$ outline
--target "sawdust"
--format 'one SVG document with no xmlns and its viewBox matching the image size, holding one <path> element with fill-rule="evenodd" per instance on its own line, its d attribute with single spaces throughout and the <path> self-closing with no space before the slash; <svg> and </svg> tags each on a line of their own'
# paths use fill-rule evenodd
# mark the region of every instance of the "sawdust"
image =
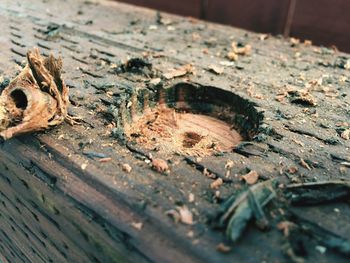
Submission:
<svg viewBox="0 0 350 263">
<path fill-rule="evenodd" d="M 178 112 L 171 108 L 167 108 L 164 104 L 152 109 L 150 109 L 137 120 L 125 127 L 125 133 L 129 140 L 135 141 L 138 144 L 149 150 L 156 150 L 164 154 L 174 153 L 193 156 L 208 156 L 220 152 L 231 151 L 233 147 L 237 145 L 242 139 L 241 135 L 226 123 L 213 117 L 185 112 Z"/>
</svg>

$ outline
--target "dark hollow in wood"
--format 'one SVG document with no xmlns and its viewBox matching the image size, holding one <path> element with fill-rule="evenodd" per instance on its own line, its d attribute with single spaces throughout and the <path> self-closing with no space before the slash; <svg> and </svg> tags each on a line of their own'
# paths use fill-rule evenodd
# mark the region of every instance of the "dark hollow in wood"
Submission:
<svg viewBox="0 0 350 263">
<path fill-rule="evenodd" d="M 257 118 L 258 113 L 255 109 L 253 105 L 234 93 L 213 87 L 209 87 L 188 83 L 183 83 L 170 87 L 157 89 L 154 93 L 147 92 L 139 92 L 140 96 L 132 95 L 130 99 L 131 103 L 121 103 L 127 107 L 122 110 L 121 120 L 127 120 L 124 124 L 126 135 L 130 140 L 133 140 L 149 149 L 157 148 L 161 152 L 167 152 L 172 151 L 179 154 L 194 155 L 210 155 L 217 152 L 230 151 L 244 139 L 249 140 L 257 133 L 259 125 L 262 120 L 258 119 L 257 124 L 252 121 Z M 234 112 L 238 110 L 240 113 Z"/>
</svg>

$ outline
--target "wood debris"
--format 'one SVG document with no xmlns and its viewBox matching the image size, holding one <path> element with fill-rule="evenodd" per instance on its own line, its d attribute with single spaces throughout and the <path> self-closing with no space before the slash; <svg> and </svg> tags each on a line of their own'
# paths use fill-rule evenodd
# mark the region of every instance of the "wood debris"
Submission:
<svg viewBox="0 0 350 263">
<path fill-rule="evenodd" d="M 38 48 L 32 51 L 28 51 L 27 56 L 28 63 L 19 75 L 14 79 L 10 83 L 3 91 L 0 97 L 0 136 L 5 140 L 17 135 L 30 132 L 43 130 L 61 123 L 65 120 L 72 121 L 67 112 L 67 108 L 69 103 L 68 96 L 68 89 L 61 77 L 62 62 L 61 58 L 57 59 L 51 55 L 44 59 L 40 54 Z"/>
<path fill-rule="evenodd" d="M 301 158 L 300 161 L 300 165 L 305 168 L 309 170 L 311 170 L 311 167 L 304 161 L 305 160 Z"/>
<path fill-rule="evenodd" d="M 298 168 L 296 166 L 292 166 L 288 168 L 287 171 L 289 174 L 294 174 L 298 172 Z"/>
<path fill-rule="evenodd" d="M 227 54 L 227 58 L 232 61 L 237 61 L 240 55 L 241 56 L 246 56 L 251 54 L 252 47 L 248 44 L 244 45 L 236 42 L 232 42 L 231 45 L 231 52 L 230 50 Z"/>
<path fill-rule="evenodd" d="M 86 169 L 88 165 L 88 163 L 83 163 L 82 165 L 81 163 L 81 168 L 82 170 L 86 170 Z"/>
<path fill-rule="evenodd" d="M 229 246 L 224 244 L 225 243 L 220 243 L 216 246 L 216 250 L 222 253 L 229 253 L 232 249 L 233 248 Z"/>
<path fill-rule="evenodd" d="M 160 173 L 166 173 L 170 171 L 169 167 L 166 161 L 162 159 L 158 158 L 154 159 L 152 159 L 151 166 L 152 164 L 152 168 L 156 171 Z"/>
<path fill-rule="evenodd" d="M 287 237 L 289 236 L 291 227 L 295 226 L 294 225 L 294 223 L 287 221 L 281 221 L 281 222 L 277 224 L 277 228 L 282 231 L 284 236 Z"/>
<path fill-rule="evenodd" d="M 232 51 L 227 53 L 227 58 L 232 61 L 237 61 L 238 59 L 238 55 L 234 52 Z"/>
<path fill-rule="evenodd" d="M 250 55 L 252 49 L 251 45 L 247 44 L 245 45 L 239 44 L 235 42 L 232 42 L 231 46 L 232 48 L 232 50 L 235 54 L 240 55 Z"/>
<path fill-rule="evenodd" d="M 123 164 L 122 165 L 122 169 L 124 172 L 129 173 L 132 171 L 132 168 L 129 164 L 125 163 Z"/>
<path fill-rule="evenodd" d="M 280 91 L 275 97 L 276 100 L 282 103 L 284 102 L 284 98 L 288 97 L 291 103 L 298 104 L 305 106 L 315 106 L 317 105 L 317 101 L 310 93 L 308 89 L 299 89 L 296 87 L 292 86 L 287 88 Z"/>
<path fill-rule="evenodd" d="M 168 80 L 175 78 L 184 76 L 188 74 L 193 74 L 195 73 L 195 69 L 193 65 L 191 64 L 187 64 L 183 66 L 176 69 L 173 69 L 168 72 L 163 74 L 163 77 Z"/>
<path fill-rule="evenodd" d="M 349 140 L 350 138 L 350 129 L 348 129 L 344 130 L 341 134 L 341 138 L 343 138 L 345 140 Z"/>
<path fill-rule="evenodd" d="M 100 164 L 101 163 L 104 163 L 112 161 L 112 158 L 110 157 L 107 157 L 99 159 Z"/>
<path fill-rule="evenodd" d="M 184 206 L 177 206 L 176 209 L 172 209 L 167 211 L 166 214 L 167 215 L 172 217 L 175 223 L 181 222 L 182 223 L 188 225 L 192 225 L 193 223 L 193 215 L 191 211 L 189 210 L 187 206 L 183 205 Z"/>
<path fill-rule="evenodd" d="M 242 178 L 246 183 L 250 185 L 254 184 L 258 181 L 259 177 L 258 173 L 255 171 L 253 170 L 251 171 L 245 175 L 241 176 L 241 180 Z"/>
<path fill-rule="evenodd" d="M 217 189 L 223 184 L 223 180 L 221 178 L 217 178 L 215 181 L 210 184 L 210 188 L 213 189 Z"/>
<path fill-rule="evenodd" d="M 292 37 L 291 36 L 290 41 L 292 47 L 296 46 L 300 43 L 300 39 L 299 39 Z"/>
<path fill-rule="evenodd" d="M 312 46 L 312 41 L 310 40 L 304 40 L 304 44 L 303 42 L 304 45 L 310 47 L 308 46 Z"/>
<path fill-rule="evenodd" d="M 188 201 L 189 203 L 193 203 L 195 201 L 195 197 L 193 193 L 190 193 L 188 197 Z"/>
<path fill-rule="evenodd" d="M 288 93 L 290 95 L 290 99 L 291 103 L 299 104 L 307 106 L 316 106 L 317 104 L 317 100 L 306 90 L 292 90 L 288 91 Z"/>
<path fill-rule="evenodd" d="M 220 75 L 224 72 L 224 68 L 222 67 L 220 67 L 212 64 L 210 65 L 209 65 L 208 69 L 212 72 L 218 75 Z"/>
<path fill-rule="evenodd" d="M 138 230 L 140 231 L 142 229 L 143 225 L 143 223 L 141 222 L 133 222 L 131 223 L 132 227 L 133 227 Z"/>
<path fill-rule="evenodd" d="M 225 165 L 225 169 L 227 169 L 228 170 L 233 168 L 234 164 L 235 163 L 231 160 L 228 160 Z"/>
<path fill-rule="evenodd" d="M 188 209 L 188 207 L 184 205 L 185 206 L 181 206 L 177 207 L 178 213 L 179 211 L 180 218 L 180 222 L 184 224 L 191 225 L 193 224 L 193 216 L 192 212 Z"/>
</svg>

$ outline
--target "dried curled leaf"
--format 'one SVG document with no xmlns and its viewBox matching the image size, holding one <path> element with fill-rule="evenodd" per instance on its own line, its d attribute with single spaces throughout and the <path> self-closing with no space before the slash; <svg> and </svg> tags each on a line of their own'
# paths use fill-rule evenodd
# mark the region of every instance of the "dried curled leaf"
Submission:
<svg viewBox="0 0 350 263">
<path fill-rule="evenodd" d="M 216 222 L 213 224 L 219 227 L 226 227 L 226 237 L 233 242 L 237 241 L 242 234 L 252 216 L 260 228 L 266 228 L 268 223 L 266 218 L 262 209 L 267 203 L 273 199 L 276 195 L 274 188 L 274 180 L 271 180 L 253 185 L 236 197 L 234 195 L 222 204 L 222 208 Z"/>
<path fill-rule="evenodd" d="M 68 96 L 68 88 L 64 83 L 61 77 L 62 62 L 61 58 L 56 59 L 51 55 L 44 59 L 40 54 L 38 48 L 32 51 L 28 51 L 27 56 L 28 63 L 19 75 L 11 81 L 7 88 L 4 89 L 0 97 L 0 136 L 5 140 L 17 135 L 30 132 L 42 130 L 59 124 L 68 118 L 67 109 L 69 101 Z"/>
</svg>

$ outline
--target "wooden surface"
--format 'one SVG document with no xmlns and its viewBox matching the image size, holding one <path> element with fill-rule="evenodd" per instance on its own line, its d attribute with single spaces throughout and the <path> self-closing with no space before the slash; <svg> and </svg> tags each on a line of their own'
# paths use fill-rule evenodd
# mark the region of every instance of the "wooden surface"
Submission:
<svg viewBox="0 0 350 263">
<path fill-rule="evenodd" d="M 269 232 L 261 232 L 251 225 L 229 254 L 218 252 L 215 247 L 225 240 L 223 233 L 210 227 L 207 220 L 219 209 L 219 202 L 247 187 L 239 177 L 251 170 L 257 170 L 261 181 L 276 177 L 283 183 L 317 181 L 335 179 L 349 180 L 350 170 L 340 163 L 349 160 L 349 141 L 339 137 L 339 129 L 349 126 L 349 69 L 344 68 L 348 55 L 272 37 L 265 39 L 254 33 L 186 18 L 162 15 L 172 22 L 167 25 L 160 24 L 155 11 L 112 2 L 76 1 L 24 1 L 19 4 L 6 0 L 0 3 L 0 21 L 2 25 L 0 70 L 3 78 L 12 78 L 19 70 L 27 50 L 37 45 L 45 55 L 51 52 L 62 55 L 64 66 L 64 78 L 70 87 L 71 113 L 84 119 L 82 125 L 72 126 L 65 124 L 45 132 L 23 136 L 5 142 L 0 151 L 0 213 L 0 253 L 10 262 L 263 262 L 285 262 L 281 245 L 285 237 L 274 227 L 283 217 L 283 199 L 276 199 L 270 209 L 273 226 Z M 196 68 L 196 74 L 169 80 L 163 77 L 161 85 L 165 88 L 179 87 L 185 90 L 204 90 L 210 95 L 210 103 L 226 105 L 241 117 L 238 124 L 249 132 L 248 140 L 254 135 L 262 142 L 254 141 L 253 149 L 254 155 L 231 152 L 197 159 L 199 163 L 218 176 L 224 176 L 226 162 L 231 159 L 234 164 L 229 178 L 220 188 L 220 199 L 215 198 L 216 190 L 209 187 L 213 180 L 188 163 L 182 155 L 164 155 L 151 150 L 153 156 L 169 160 L 170 173 L 166 176 L 152 170 L 144 158 L 111 136 L 112 124 L 117 122 L 110 110 L 112 105 L 123 111 L 132 94 L 146 92 L 158 94 L 159 86 L 152 86 L 148 75 L 116 71 L 116 67 L 128 59 L 146 57 L 152 65 L 157 77 L 170 70 L 190 63 Z M 330 206 L 302 209 L 298 212 L 313 221 L 346 238 L 350 237 L 349 221 L 350 209 L 347 203 L 337 203 Z M 291 87 L 298 89 L 308 87 L 309 93 L 318 101 L 315 107 L 291 103 L 287 96 L 280 102 L 274 98 Z M 252 46 L 252 55 L 242 56 L 232 66 L 221 66 L 220 62 L 225 61 L 232 41 L 248 43 Z M 319 253 L 313 244 L 308 247 L 306 262 L 346 262 L 345 258 L 329 250 L 324 254 Z M 194 225 L 190 226 L 175 222 L 165 213 L 179 205 L 187 205 L 194 216 Z M 113 160 L 102 164 L 97 158 L 88 158 L 87 152 L 102 153 Z M 218 75 L 207 69 L 212 64 L 225 68 L 223 74 Z M 129 174 L 121 168 L 126 162 L 133 168 Z M 291 175 L 287 172 L 290 167 L 297 167 L 297 172 Z M 189 202 L 190 193 L 194 196 L 194 202 Z M 141 230 L 133 226 L 142 222 Z M 340 209 L 341 213 L 334 212 L 334 208 Z M 145 151 L 140 145 L 134 147 Z"/>
</svg>

